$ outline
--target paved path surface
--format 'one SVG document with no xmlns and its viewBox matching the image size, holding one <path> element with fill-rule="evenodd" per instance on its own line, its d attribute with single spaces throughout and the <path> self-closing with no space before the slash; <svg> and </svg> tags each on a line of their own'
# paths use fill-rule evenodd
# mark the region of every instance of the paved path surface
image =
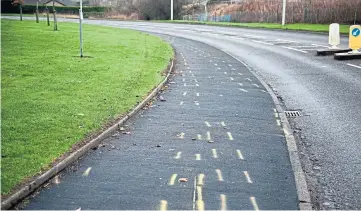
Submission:
<svg viewBox="0 0 361 211">
<path fill-rule="evenodd" d="M 175 75 L 167 90 L 162 95 L 167 101 L 156 101 L 149 109 L 145 110 L 129 121 L 125 130 L 131 134 L 119 133 L 106 140 L 104 146 L 90 152 L 74 166 L 67 169 L 65 173 L 27 203 L 25 209 L 102 209 L 147 209 L 170 210 L 183 209 L 188 210 L 245 209 L 249 210 L 268 209 L 298 209 L 298 202 L 293 174 L 284 137 L 277 120 L 272 99 L 259 82 L 247 69 L 244 65 L 221 51 L 204 44 L 180 38 L 165 38 L 170 40 L 175 48 L 177 61 L 175 69 Z M 187 178 L 188 182 L 178 182 L 182 178 Z"/>
</svg>

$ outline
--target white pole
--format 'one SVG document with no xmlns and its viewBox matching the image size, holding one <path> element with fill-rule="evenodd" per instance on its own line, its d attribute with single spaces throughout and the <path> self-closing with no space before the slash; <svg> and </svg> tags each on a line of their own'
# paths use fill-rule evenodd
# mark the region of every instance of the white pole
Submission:
<svg viewBox="0 0 361 211">
<path fill-rule="evenodd" d="M 82 0 L 80 0 L 79 18 L 80 28 L 79 27 L 80 31 L 80 57 L 83 57 L 83 42 L 82 27 L 82 22 L 83 18 L 82 9 Z"/>
<path fill-rule="evenodd" d="M 171 20 L 173 20 L 174 16 L 173 11 L 174 13 L 174 7 L 173 9 L 174 4 L 174 0 L 171 0 Z"/>
<path fill-rule="evenodd" d="M 284 27 L 285 24 L 286 19 L 285 21 L 286 18 L 286 0 L 283 0 L 283 4 L 282 15 L 282 24 Z"/>
</svg>

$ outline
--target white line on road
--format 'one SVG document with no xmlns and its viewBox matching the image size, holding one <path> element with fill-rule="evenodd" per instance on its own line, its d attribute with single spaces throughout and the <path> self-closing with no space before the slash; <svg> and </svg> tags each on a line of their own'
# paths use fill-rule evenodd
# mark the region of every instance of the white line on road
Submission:
<svg viewBox="0 0 361 211">
<path fill-rule="evenodd" d="M 253 40 L 252 39 L 253 42 L 262 44 L 269 45 L 273 46 L 274 44 L 261 41 Z"/>
<path fill-rule="evenodd" d="M 297 49 L 290 47 L 282 46 L 282 48 L 284 48 L 296 51 L 304 53 L 308 53 L 308 52 Z"/>
<path fill-rule="evenodd" d="M 227 132 L 228 139 L 230 140 L 234 140 L 232 135 L 231 132 Z"/>
<path fill-rule="evenodd" d="M 185 92 L 184 91 L 183 96 L 186 96 L 187 94 L 187 92 Z"/>
<path fill-rule="evenodd" d="M 255 84 L 251 84 L 254 86 L 258 87 L 259 89 L 259 85 Z"/>
<path fill-rule="evenodd" d="M 361 66 L 354 65 L 349 63 L 347 63 L 347 65 L 353 67 L 361 69 Z"/>
<path fill-rule="evenodd" d="M 237 83 L 241 86 L 243 86 L 243 84 L 241 83 Z"/>
<path fill-rule="evenodd" d="M 242 73 L 238 73 L 240 75 L 244 75 Z"/>
<path fill-rule="evenodd" d="M 237 154 L 239 158 L 239 159 L 244 160 L 244 158 L 240 150 L 236 150 Z"/>
<path fill-rule="evenodd" d="M 181 157 L 182 152 L 177 152 L 176 157 L 175 155 L 174 159 L 180 159 Z"/>
<path fill-rule="evenodd" d="M 83 176 L 88 176 L 92 168 L 93 167 L 88 167 L 84 173 L 83 172 Z"/>
<path fill-rule="evenodd" d="M 205 123 L 207 127 L 211 127 L 210 123 L 206 121 L 205 122 Z"/>
<path fill-rule="evenodd" d="M 196 93 L 197 96 L 200 96 L 199 93 Z"/>
<path fill-rule="evenodd" d="M 180 105 L 183 105 L 184 102 L 182 101 L 181 100 Z"/>
<path fill-rule="evenodd" d="M 259 210 L 255 197 L 250 197 L 251 202 L 255 211 L 259 211 Z"/>
<path fill-rule="evenodd" d="M 240 88 L 239 89 L 239 90 L 245 92 L 249 92 L 247 90 Z"/>
<path fill-rule="evenodd" d="M 218 158 L 217 152 L 216 149 L 212 149 L 213 158 Z"/>
<path fill-rule="evenodd" d="M 199 84 L 196 84 L 197 87 L 199 87 Z"/>
<path fill-rule="evenodd" d="M 250 177 L 248 172 L 247 171 L 243 171 L 244 174 L 247 180 L 247 182 L 251 184 L 252 183 L 253 183 Z"/>
<path fill-rule="evenodd" d="M 224 121 L 222 121 L 221 124 L 223 127 L 226 127 L 226 125 Z"/>
<path fill-rule="evenodd" d="M 227 74 L 227 72 L 224 72 L 224 74 Z"/>
<path fill-rule="evenodd" d="M 229 79 L 233 81 L 235 79 L 233 77 L 229 77 L 231 78 Z"/>
<path fill-rule="evenodd" d="M 251 82 L 252 80 L 249 78 L 247 78 L 245 79 Z"/>
</svg>

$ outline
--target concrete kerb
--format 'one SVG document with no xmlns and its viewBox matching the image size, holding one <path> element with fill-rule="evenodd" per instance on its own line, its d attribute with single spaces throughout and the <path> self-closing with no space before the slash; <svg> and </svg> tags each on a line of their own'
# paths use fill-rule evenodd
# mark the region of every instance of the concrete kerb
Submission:
<svg viewBox="0 0 361 211">
<path fill-rule="evenodd" d="M 305 173 L 304 173 L 298 153 L 298 149 L 295 138 L 291 129 L 291 127 L 286 116 L 282 107 L 282 103 L 280 102 L 275 94 L 265 81 L 255 73 L 251 67 L 231 54 L 224 50 L 223 51 L 240 62 L 245 65 L 248 70 L 257 78 L 271 96 L 275 104 L 277 112 L 279 113 L 279 116 L 285 136 L 290 159 L 295 179 L 298 198 L 299 202 L 299 206 L 300 210 L 312 210 L 311 198 L 308 190 Z"/>
<path fill-rule="evenodd" d="M 161 89 L 168 81 L 173 71 L 175 58 L 172 58 L 167 68 L 167 74 L 165 78 L 146 98 L 124 117 L 118 121 L 110 127 L 95 138 L 90 141 L 79 149 L 72 153 L 67 157 L 49 170 L 39 176 L 24 187 L 6 199 L 2 201 L 1 206 L 1 210 L 9 209 L 14 206 L 23 199 L 29 195 L 42 185 L 78 159 L 82 156 L 88 151 L 95 146 L 99 145 L 101 141 L 110 136 L 122 125 L 130 118 L 138 112 L 150 101 L 156 96 Z"/>
</svg>

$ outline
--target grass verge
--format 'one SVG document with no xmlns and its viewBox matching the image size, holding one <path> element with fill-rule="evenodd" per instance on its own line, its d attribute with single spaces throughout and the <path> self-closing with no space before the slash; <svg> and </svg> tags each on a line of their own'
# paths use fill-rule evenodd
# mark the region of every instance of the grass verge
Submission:
<svg viewBox="0 0 361 211">
<path fill-rule="evenodd" d="M 173 55 L 172 47 L 157 37 L 130 30 L 90 25 L 84 25 L 84 49 L 86 58 L 79 58 L 79 25 L 72 23 L 59 23 L 60 30 L 55 32 L 43 22 L 37 24 L 33 21 L 16 21 L 2 19 L 2 26 L 2 70 L 1 74 L 2 102 L 2 134 L 1 192 L 6 195 L 19 183 L 47 169 L 54 160 L 71 149 L 71 147 L 91 134 L 100 130 L 108 123 L 115 120 L 128 111 L 165 77 L 161 75 Z"/>
<path fill-rule="evenodd" d="M 161 21 L 164 22 L 180 23 L 193 24 L 209 25 L 218 26 L 239 27 L 252 28 L 260 28 L 275 29 L 290 30 L 301 31 L 322 32 L 329 32 L 329 25 L 327 24 L 287 24 L 284 26 L 280 25 L 282 24 L 270 23 L 243 23 L 221 22 L 208 22 L 190 21 L 177 20 L 173 21 Z M 343 34 L 348 34 L 350 25 L 340 25 L 340 33 Z"/>
</svg>

